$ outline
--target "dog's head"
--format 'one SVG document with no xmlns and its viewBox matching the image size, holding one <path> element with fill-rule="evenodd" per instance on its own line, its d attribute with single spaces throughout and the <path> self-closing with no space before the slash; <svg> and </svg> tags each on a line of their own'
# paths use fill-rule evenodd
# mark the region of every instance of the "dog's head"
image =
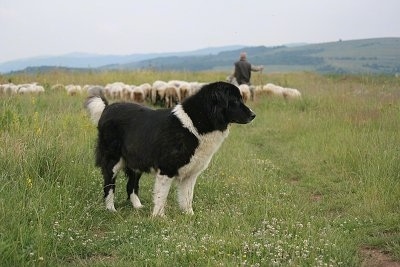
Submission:
<svg viewBox="0 0 400 267">
<path fill-rule="evenodd" d="M 207 85 L 210 91 L 211 105 L 211 112 L 214 118 L 216 118 L 219 122 L 228 124 L 233 123 L 246 124 L 252 121 L 256 116 L 254 112 L 248 107 L 244 103 L 238 87 L 229 83 L 223 82 L 218 82 Z"/>
<path fill-rule="evenodd" d="M 188 98 L 182 103 L 184 110 L 188 113 L 199 133 L 205 133 L 217 130 L 225 131 L 230 123 L 234 123 L 245 124 L 251 122 L 256 116 L 253 111 L 244 104 L 243 100 L 238 87 L 229 83 L 223 82 L 215 82 L 204 86 L 195 94 Z"/>
</svg>

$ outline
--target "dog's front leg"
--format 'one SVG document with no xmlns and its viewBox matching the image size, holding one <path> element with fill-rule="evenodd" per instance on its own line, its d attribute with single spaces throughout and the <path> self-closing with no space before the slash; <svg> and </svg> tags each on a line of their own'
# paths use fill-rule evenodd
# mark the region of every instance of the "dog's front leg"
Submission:
<svg viewBox="0 0 400 267">
<path fill-rule="evenodd" d="M 154 207 L 153 211 L 152 216 L 164 216 L 166 202 L 167 198 L 173 179 L 168 177 L 169 176 L 157 174 L 154 189 L 154 194 L 153 199 L 154 203 Z"/>
<path fill-rule="evenodd" d="M 183 178 L 182 180 L 177 179 L 178 181 L 177 186 L 178 200 L 180 208 L 185 212 L 190 215 L 194 214 L 192 206 L 193 197 L 195 184 L 197 179 L 197 175 L 193 175 L 193 176 Z"/>
</svg>

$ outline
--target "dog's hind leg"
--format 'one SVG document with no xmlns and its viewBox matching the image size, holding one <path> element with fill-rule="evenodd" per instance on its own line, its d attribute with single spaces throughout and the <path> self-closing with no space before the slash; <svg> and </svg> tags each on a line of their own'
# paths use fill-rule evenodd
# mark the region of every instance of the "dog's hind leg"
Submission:
<svg viewBox="0 0 400 267">
<path fill-rule="evenodd" d="M 169 178 L 168 176 L 164 175 L 157 174 L 154 189 L 154 194 L 153 199 L 154 203 L 154 207 L 153 211 L 152 216 L 164 216 L 166 202 L 169 191 L 170 188 L 173 180 L 173 178 Z"/>
<path fill-rule="evenodd" d="M 127 167 L 125 169 L 125 173 L 128 178 L 127 186 L 127 190 L 128 198 L 131 201 L 134 208 L 139 208 L 143 207 L 138 196 L 139 190 L 139 180 L 142 174 L 141 172 L 137 172 Z"/>
<path fill-rule="evenodd" d="M 181 180 L 177 178 L 177 186 L 178 200 L 180 208 L 185 212 L 190 215 L 194 214 L 192 206 L 193 196 L 194 189 L 197 178 L 197 176 L 189 176 L 191 177 L 184 178 Z"/>
<path fill-rule="evenodd" d="M 118 162 L 118 160 L 111 160 L 105 165 L 107 166 L 102 166 L 102 171 L 104 178 L 104 196 L 105 200 L 106 208 L 107 209 L 111 211 L 116 211 L 114 204 L 115 181 L 119 170 L 123 168 L 124 168 L 125 163 L 124 161 L 121 157 Z"/>
</svg>

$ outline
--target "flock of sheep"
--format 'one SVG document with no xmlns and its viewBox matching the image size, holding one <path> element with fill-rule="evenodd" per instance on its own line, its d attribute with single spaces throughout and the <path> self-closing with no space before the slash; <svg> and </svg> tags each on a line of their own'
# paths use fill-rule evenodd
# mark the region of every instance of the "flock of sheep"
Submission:
<svg viewBox="0 0 400 267">
<path fill-rule="evenodd" d="M 69 96 L 80 94 L 96 95 L 103 94 L 108 98 L 141 103 L 148 102 L 155 105 L 159 105 L 167 107 L 172 107 L 177 103 L 181 102 L 187 97 L 197 92 L 206 83 L 196 82 L 190 82 L 178 80 L 163 81 L 157 80 L 151 84 L 145 83 L 136 86 L 118 82 L 110 83 L 104 86 L 98 85 L 86 85 L 82 86 L 72 84 L 68 85 L 56 84 L 51 87 L 52 90 L 65 90 Z M 261 95 L 276 96 L 287 100 L 292 99 L 297 99 L 301 98 L 301 93 L 296 89 L 283 87 L 270 83 L 265 85 L 251 86 L 245 84 L 240 85 L 233 83 L 238 86 L 245 102 L 251 100 Z M 15 85 L 11 83 L 0 85 L 0 94 L 25 94 L 29 93 L 34 94 L 45 92 L 44 88 L 36 83 Z"/>
<path fill-rule="evenodd" d="M 175 80 L 171 80 L 167 82 L 158 80 L 151 84 L 149 83 L 145 83 L 138 85 L 131 85 L 119 82 L 110 83 L 104 86 L 96 85 L 86 85 L 82 87 L 79 85 L 68 85 L 64 87 L 68 95 L 74 95 L 83 93 L 87 93 L 89 95 L 97 95 L 102 94 L 111 99 L 116 99 L 141 103 L 146 101 L 153 104 L 157 104 L 168 107 L 171 107 L 182 101 L 187 97 L 197 92 L 205 83 L 195 82 L 190 82 Z"/>
<path fill-rule="evenodd" d="M 253 101 L 255 96 L 264 94 L 269 96 L 273 96 L 282 97 L 287 100 L 290 99 L 296 99 L 301 98 L 301 92 L 297 89 L 291 88 L 287 88 L 270 83 L 268 83 L 265 85 L 260 85 L 256 86 L 244 84 L 239 85 L 236 80 L 232 75 L 226 77 L 226 81 L 231 83 L 237 86 L 240 90 L 244 101 L 247 101 L 250 97 Z"/>
<path fill-rule="evenodd" d="M 37 94 L 42 93 L 45 91 L 44 87 L 35 83 L 20 84 L 16 85 L 12 83 L 8 83 L 6 84 L 0 84 L 0 95 L 2 94 L 6 94 L 10 95 L 15 94 Z"/>
</svg>

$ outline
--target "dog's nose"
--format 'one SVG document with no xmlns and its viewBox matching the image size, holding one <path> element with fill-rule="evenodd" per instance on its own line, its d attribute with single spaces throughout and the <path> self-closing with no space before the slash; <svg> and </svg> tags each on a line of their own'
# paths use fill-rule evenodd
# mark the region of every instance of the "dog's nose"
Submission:
<svg viewBox="0 0 400 267">
<path fill-rule="evenodd" d="M 256 115 L 251 109 L 250 111 L 251 113 L 249 117 L 250 117 L 250 120 L 248 121 L 252 121 L 256 116 Z"/>
</svg>

